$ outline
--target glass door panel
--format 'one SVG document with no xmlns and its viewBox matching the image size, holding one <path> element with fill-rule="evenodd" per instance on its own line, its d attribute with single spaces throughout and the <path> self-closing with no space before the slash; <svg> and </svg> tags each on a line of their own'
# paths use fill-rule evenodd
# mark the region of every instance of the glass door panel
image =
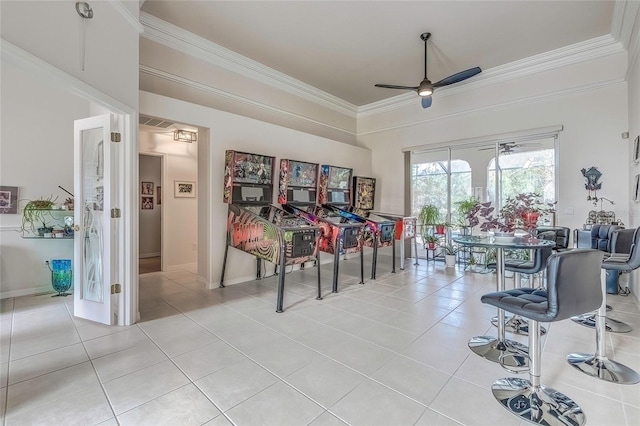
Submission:
<svg viewBox="0 0 640 426">
<path fill-rule="evenodd" d="M 75 222 L 78 227 L 75 232 L 74 261 L 76 271 L 74 275 L 74 314 L 79 317 L 107 324 L 113 324 L 113 305 L 111 295 L 112 278 L 117 275 L 113 270 L 114 266 L 112 259 L 118 258 L 111 253 L 117 246 L 117 235 L 113 230 L 111 214 L 112 200 L 112 159 L 116 144 L 111 142 L 111 116 L 109 114 L 75 121 L 75 168 L 74 172 Z"/>
</svg>

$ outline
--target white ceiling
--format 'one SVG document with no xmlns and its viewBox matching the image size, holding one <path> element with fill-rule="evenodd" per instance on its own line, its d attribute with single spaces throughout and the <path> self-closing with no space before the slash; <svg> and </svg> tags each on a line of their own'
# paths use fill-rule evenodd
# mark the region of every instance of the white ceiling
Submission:
<svg viewBox="0 0 640 426">
<path fill-rule="evenodd" d="M 389 98 L 406 92 L 373 87 L 375 83 L 415 86 L 423 79 L 423 43 L 419 37 L 422 32 L 430 32 L 428 77 L 434 82 L 457 72 L 477 66 L 484 70 L 611 33 L 614 1 L 279 1 L 180 1 L 148 0 L 143 3 L 141 10 L 267 66 L 358 106 Z"/>
</svg>

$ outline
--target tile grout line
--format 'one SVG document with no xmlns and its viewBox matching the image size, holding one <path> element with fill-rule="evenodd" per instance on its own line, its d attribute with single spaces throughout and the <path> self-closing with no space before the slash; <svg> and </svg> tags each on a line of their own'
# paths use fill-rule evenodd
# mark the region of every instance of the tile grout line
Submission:
<svg viewBox="0 0 640 426">
<path fill-rule="evenodd" d="M 74 315 L 69 309 L 65 302 L 65 305 L 74 325 L 74 328 L 79 338 L 86 355 L 90 363 L 97 381 L 109 406 L 110 409 L 117 424 L 120 425 L 120 423 L 116 415 L 111 399 L 106 391 L 98 373 L 96 369 L 92 359 L 78 330 L 77 324 L 73 321 Z M 109 419 L 104 420 L 108 421 Z"/>
</svg>

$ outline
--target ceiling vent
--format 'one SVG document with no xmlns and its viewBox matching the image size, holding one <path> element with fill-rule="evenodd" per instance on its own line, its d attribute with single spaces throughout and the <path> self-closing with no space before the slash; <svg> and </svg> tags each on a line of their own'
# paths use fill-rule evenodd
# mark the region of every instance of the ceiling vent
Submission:
<svg viewBox="0 0 640 426">
<path fill-rule="evenodd" d="M 139 115 L 139 124 L 155 127 L 157 127 L 165 129 L 174 125 L 176 123 L 169 121 L 142 115 Z"/>
</svg>

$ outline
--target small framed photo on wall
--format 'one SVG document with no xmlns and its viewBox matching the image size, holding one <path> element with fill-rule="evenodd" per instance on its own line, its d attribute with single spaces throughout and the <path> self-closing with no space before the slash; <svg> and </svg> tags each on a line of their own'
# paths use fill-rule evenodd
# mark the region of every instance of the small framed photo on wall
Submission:
<svg viewBox="0 0 640 426">
<path fill-rule="evenodd" d="M 141 182 L 141 194 L 144 195 L 153 195 L 154 193 L 154 183 L 152 182 L 143 182 L 145 181 Z"/>
<path fill-rule="evenodd" d="M 635 164 L 637 164 L 640 160 L 640 135 L 635 138 L 634 142 L 632 156 L 634 165 Z"/>
<path fill-rule="evenodd" d="M 0 214 L 18 214 L 18 187 L 8 186 L 0 186 Z"/>
<path fill-rule="evenodd" d="M 144 196 L 142 197 L 141 198 L 141 209 L 144 210 L 151 210 L 154 208 L 153 203 L 153 197 L 148 197 Z"/>
<path fill-rule="evenodd" d="M 636 174 L 635 177 L 634 196 L 634 201 L 636 202 L 640 202 L 640 174 Z"/>
<path fill-rule="evenodd" d="M 174 198 L 196 198 L 196 182 L 192 181 L 183 181 L 176 180 L 174 183 Z"/>
<path fill-rule="evenodd" d="M 157 192 L 156 197 L 156 201 L 157 205 L 161 205 L 162 199 L 162 195 L 161 186 L 157 186 L 156 189 Z"/>
</svg>

